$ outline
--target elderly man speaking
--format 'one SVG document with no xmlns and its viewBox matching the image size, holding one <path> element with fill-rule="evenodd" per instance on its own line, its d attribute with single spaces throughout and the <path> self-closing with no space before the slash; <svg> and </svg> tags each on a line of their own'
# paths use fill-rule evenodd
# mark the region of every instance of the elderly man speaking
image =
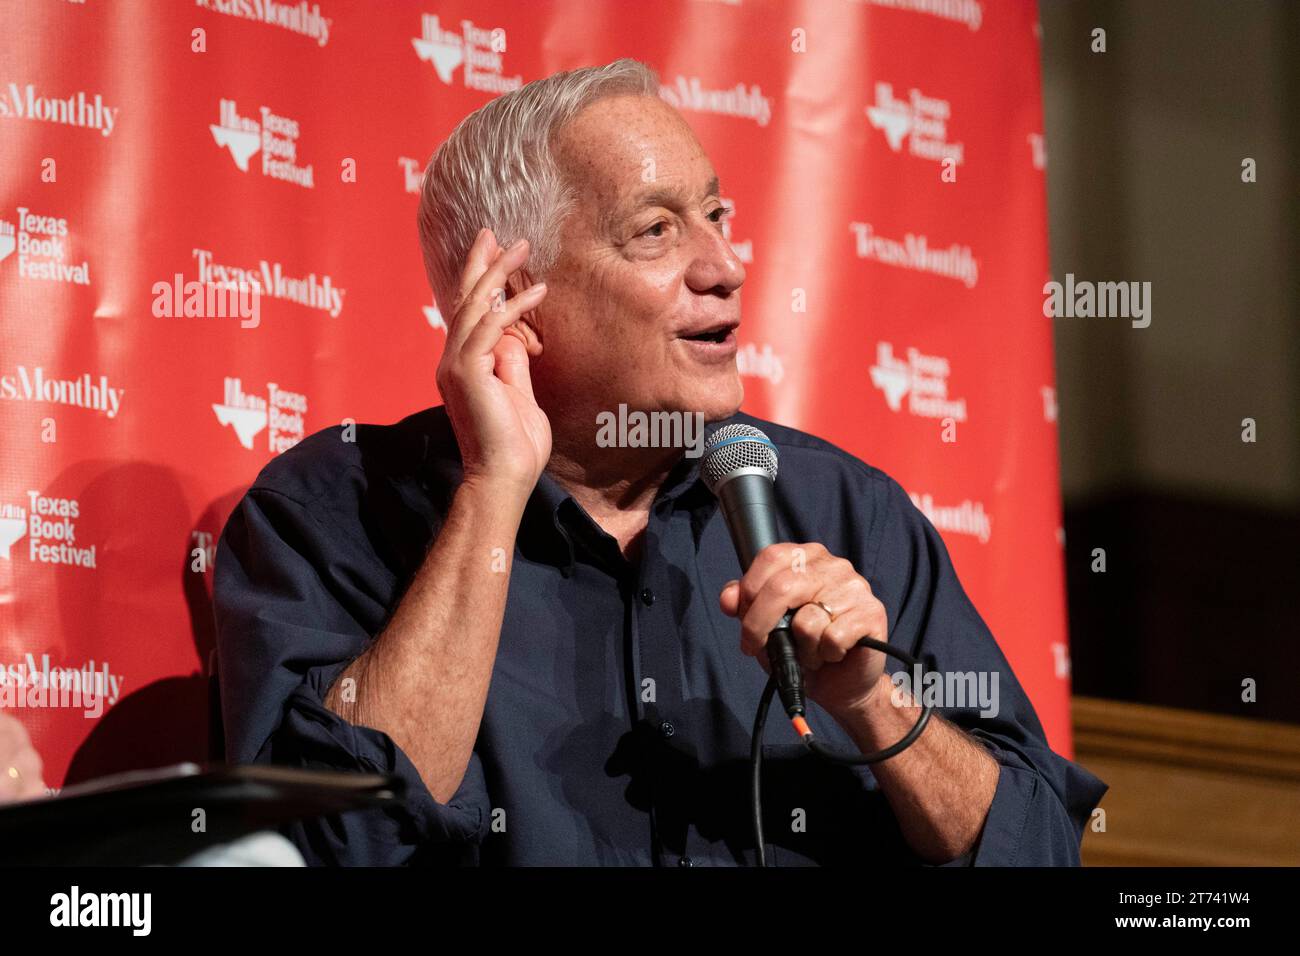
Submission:
<svg viewBox="0 0 1300 956">
<path fill-rule="evenodd" d="M 880 651 L 856 644 L 865 635 L 929 660 L 940 670 L 990 677 L 994 700 L 939 707 L 909 748 L 868 768 L 831 763 L 811 753 L 783 719 L 765 728 L 762 800 L 766 862 L 781 865 L 1077 865 L 1082 828 L 1106 785 L 1050 750 L 1032 706 L 958 581 L 938 534 L 893 479 L 821 439 L 745 415 L 735 354 L 745 270 L 724 236 L 718 176 L 686 121 L 658 97 L 658 79 L 645 65 L 627 59 L 550 76 L 493 100 L 464 119 L 429 161 L 418 216 L 427 274 L 449 326 L 436 380 L 443 402 L 392 425 L 323 430 L 269 463 L 231 516 L 220 541 L 215 580 L 218 656 L 228 759 L 397 774 L 409 785 L 401 808 L 360 811 L 293 826 L 288 833 L 312 864 L 751 865 L 757 861 L 749 788 L 751 723 L 769 676 L 764 644 L 787 610 L 809 700 L 807 721 L 822 742 L 851 754 L 875 752 L 906 736 L 921 712 Z M 698 449 L 608 439 L 600 424 L 621 408 L 761 427 L 780 453 L 775 511 L 792 540 L 766 546 L 743 575 L 724 518 L 702 475 Z"/>
</svg>

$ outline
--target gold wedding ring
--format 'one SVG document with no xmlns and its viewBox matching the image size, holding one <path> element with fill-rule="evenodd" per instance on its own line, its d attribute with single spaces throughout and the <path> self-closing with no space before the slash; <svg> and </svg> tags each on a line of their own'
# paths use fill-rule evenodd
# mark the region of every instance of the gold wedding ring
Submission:
<svg viewBox="0 0 1300 956">
<path fill-rule="evenodd" d="M 835 620 L 836 616 L 832 609 L 823 602 L 821 601 L 815 601 L 814 603 L 822 609 L 828 616 L 832 622 Z"/>
</svg>

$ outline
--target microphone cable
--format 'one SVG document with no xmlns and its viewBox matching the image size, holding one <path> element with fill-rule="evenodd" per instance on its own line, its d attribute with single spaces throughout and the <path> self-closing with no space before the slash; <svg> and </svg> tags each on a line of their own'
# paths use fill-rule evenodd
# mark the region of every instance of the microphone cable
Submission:
<svg viewBox="0 0 1300 956">
<path fill-rule="evenodd" d="M 837 751 L 818 741 L 808 725 L 801 707 L 795 707 L 796 713 L 789 715 L 792 723 L 807 748 L 823 759 L 840 765 L 857 766 L 878 762 L 902 752 L 918 738 L 929 721 L 932 706 L 924 702 L 923 693 L 919 701 L 921 713 L 916 722 L 905 736 L 890 746 L 870 754 L 850 754 Z M 751 796 L 754 834 L 756 842 L 758 867 L 767 867 L 763 829 L 761 783 L 762 755 L 762 738 L 771 701 L 778 688 L 777 679 L 774 672 L 764 689 L 755 718 L 751 746 Z M 902 661 L 915 673 L 920 673 L 920 663 L 905 651 L 869 637 L 862 637 L 855 646 L 870 648 Z"/>
<path fill-rule="evenodd" d="M 759 429 L 741 422 L 720 426 L 707 440 L 700 474 L 708 488 L 717 497 L 743 572 L 748 572 L 756 556 L 768 546 L 784 540 L 779 531 L 774 486 L 778 463 L 777 446 Z M 770 633 L 766 650 L 771 672 L 758 707 L 751 744 L 751 796 L 758 865 L 766 868 L 761 795 L 762 736 L 773 695 L 779 693 L 785 710 L 807 749 L 831 763 L 853 766 L 877 763 L 906 749 L 919 737 L 929 720 L 931 708 L 921 700 L 921 714 L 909 732 L 895 744 L 869 755 L 840 753 L 818 741 L 807 723 L 801 675 L 790 632 L 795 609 L 789 609 Z M 855 644 L 898 658 L 920 675 L 920 663 L 908 653 L 865 635 Z"/>
</svg>

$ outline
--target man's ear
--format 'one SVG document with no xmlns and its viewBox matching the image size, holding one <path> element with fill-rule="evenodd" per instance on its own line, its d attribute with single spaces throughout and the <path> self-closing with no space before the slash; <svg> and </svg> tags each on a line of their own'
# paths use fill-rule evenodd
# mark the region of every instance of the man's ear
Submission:
<svg viewBox="0 0 1300 956">
<path fill-rule="evenodd" d="M 530 357 L 534 358 L 542 354 L 541 323 L 537 309 L 532 309 L 522 315 L 512 327 L 523 341 Z M 533 285 L 535 281 L 530 273 L 525 269 L 521 269 L 513 275 L 509 281 L 512 298 Z"/>
<path fill-rule="evenodd" d="M 536 358 L 542 354 L 543 348 L 538 328 L 537 311 L 534 309 L 524 314 L 512 327 L 522 339 L 530 358 Z"/>
</svg>

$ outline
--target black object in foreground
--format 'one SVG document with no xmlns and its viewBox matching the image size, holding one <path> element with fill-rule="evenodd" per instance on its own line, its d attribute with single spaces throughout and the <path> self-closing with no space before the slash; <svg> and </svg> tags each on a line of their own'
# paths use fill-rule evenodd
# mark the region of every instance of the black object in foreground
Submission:
<svg viewBox="0 0 1300 956">
<path fill-rule="evenodd" d="M 202 850 L 288 821 L 401 802 L 405 786 L 399 778 L 385 775 L 306 770 L 272 766 L 200 767 L 194 763 L 121 774 L 65 788 L 59 795 L 0 806 L 0 865 L 143 865 L 176 863 Z"/>
</svg>

